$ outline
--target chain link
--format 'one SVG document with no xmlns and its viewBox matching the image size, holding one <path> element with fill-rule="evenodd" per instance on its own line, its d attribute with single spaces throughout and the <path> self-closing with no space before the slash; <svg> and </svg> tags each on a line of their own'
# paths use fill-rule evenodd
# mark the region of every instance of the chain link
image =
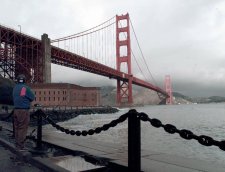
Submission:
<svg viewBox="0 0 225 172">
<path fill-rule="evenodd" d="M 163 125 L 160 120 L 156 119 L 152 119 L 148 117 L 148 115 L 142 112 L 138 114 L 140 119 L 143 121 L 146 121 L 150 122 L 151 125 L 157 128 L 163 127 L 165 131 L 171 134 L 178 133 L 180 136 L 181 137 L 187 140 L 195 139 L 196 140 L 201 144 L 205 146 L 213 146 L 211 145 L 218 146 L 221 150 L 225 151 L 225 140 L 221 141 L 217 141 L 212 138 L 208 136 L 202 135 L 198 136 L 194 134 L 190 131 L 185 129 L 178 130 L 175 126 L 171 124 L 167 124 Z"/>
<path fill-rule="evenodd" d="M 190 131 L 185 129 L 178 130 L 174 125 L 170 124 L 162 124 L 162 123 L 159 119 L 153 118 L 154 119 L 149 118 L 147 114 L 140 112 L 142 113 L 138 113 L 138 117 L 140 120 L 149 122 L 154 127 L 158 128 L 162 127 L 168 133 L 173 134 L 177 133 L 184 139 L 189 140 L 194 139 L 196 140 L 201 144 L 205 146 L 211 146 L 213 145 L 218 147 L 222 150 L 225 151 L 225 140 L 219 141 L 217 141 L 212 138 L 208 136 L 202 135 L 198 136 L 194 134 Z M 79 131 L 80 130 L 75 131 L 73 130 L 67 129 L 57 124 L 47 115 L 40 109 L 35 112 L 36 114 L 40 114 L 54 127 L 58 130 L 67 134 L 79 136 L 85 136 L 89 135 L 98 134 L 102 132 L 102 131 L 106 131 L 110 128 L 117 126 L 118 124 L 123 122 L 128 118 L 129 112 L 123 115 L 122 115 L 117 119 L 113 120 L 109 123 L 108 124 L 104 124 L 102 127 L 98 127 L 94 129 L 85 130 Z"/>
<path fill-rule="evenodd" d="M 34 113 L 42 115 L 52 126 L 58 130 L 67 134 L 79 136 L 85 136 L 89 135 L 98 134 L 103 131 L 107 131 L 109 128 L 114 127 L 120 123 L 124 122 L 127 118 L 128 117 L 128 113 L 125 114 L 120 116 L 118 119 L 114 120 L 107 124 L 105 124 L 101 127 L 98 127 L 94 129 L 90 129 L 86 131 L 87 130 L 78 131 L 80 130 L 75 131 L 73 130 L 67 129 L 57 124 L 47 115 L 40 109 L 41 110 L 38 110 Z"/>
</svg>

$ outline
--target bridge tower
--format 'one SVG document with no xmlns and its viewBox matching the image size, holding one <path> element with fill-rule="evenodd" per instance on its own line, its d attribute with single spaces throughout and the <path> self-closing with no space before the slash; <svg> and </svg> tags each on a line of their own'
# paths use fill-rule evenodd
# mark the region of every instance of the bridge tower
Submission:
<svg viewBox="0 0 225 172">
<path fill-rule="evenodd" d="M 166 99 L 166 104 L 172 104 L 173 103 L 172 100 L 173 97 L 172 92 L 171 80 L 170 75 L 166 75 L 165 78 L 165 89 L 166 93 L 170 96 Z"/>
<path fill-rule="evenodd" d="M 123 103 L 133 104 L 132 91 L 132 82 L 131 63 L 131 50 L 130 37 L 129 18 L 129 14 L 127 13 L 126 15 L 122 15 L 120 16 L 116 15 L 116 60 L 117 70 L 121 72 L 121 64 L 124 63 L 126 64 L 128 72 L 129 77 L 128 81 L 122 80 L 117 79 L 117 104 L 120 105 Z M 121 38 L 122 36 L 123 33 L 126 37 L 126 38 L 122 40 Z M 125 55 L 122 55 L 122 50 L 125 50 Z M 121 26 L 121 25 L 120 21 L 121 22 L 126 25 L 125 26 Z"/>
</svg>

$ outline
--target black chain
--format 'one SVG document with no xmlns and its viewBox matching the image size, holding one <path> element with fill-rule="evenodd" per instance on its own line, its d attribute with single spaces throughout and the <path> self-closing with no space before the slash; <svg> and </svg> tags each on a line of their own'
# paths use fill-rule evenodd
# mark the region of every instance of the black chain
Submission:
<svg viewBox="0 0 225 172">
<path fill-rule="evenodd" d="M 177 133 L 183 138 L 187 140 L 195 139 L 196 140 L 201 144 L 205 146 L 213 146 L 211 145 L 218 146 L 221 150 L 225 151 L 225 140 L 221 141 L 217 141 L 210 137 L 205 135 L 202 135 L 198 136 L 194 134 L 190 131 L 185 129 L 180 129 L 182 130 L 177 129 L 174 125 L 168 124 L 163 125 L 161 121 L 157 119 L 153 118 L 154 119 L 149 118 L 148 115 L 142 112 L 138 114 L 139 118 L 143 121 L 147 121 L 151 123 L 151 125 L 157 128 L 161 128 L 160 127 L 164 128 L 165 131 L 171 134 Z"/>
<path fill-rule="evenodd" d="M 79 131 L 80 130 L 75 131 L 73 130 L 67 129 L 57 124 L 51 119 L 40 109 L 41 110 L 38 110 L 34 113 L 42 115 L 50 124 L 58 130 L 67 134 L 81 136 L 81 135 L 84 136 L 96 134 L 98 134 L 103 131 L 105 131 L 112 127 L 114 127 L 118 124 L 123 122 L 127 119 L 128 115 L 128 113 L 121 115 L 118 119 L 114 120 L 107 124 L 105 124 L 101 127 L 98 127 L 94 129 L 85 130 Z"/>
<path fill-rule="evenodd" d="M 162 127 L 167 132 L 171 134 L 177 133 L 184 139 L 189 140 L 194 139 L 196 140 L 201 144 L 205 146 L 211 146 L 213 145 L 218 147 L 222 150 L 225 151 L 225 140 L 219 141 L 217 141 L 210 137 L 205 135 L 202 135 L 198 136 L 192 133 L 191 131 L 184 129 L 178 130 L 174 125 L 170 124 L 162 124 L 162 122 L 158 119 L 152 118 L 154 119 L 149 118 L 147 114 L 146 114 L 142 112 L 137 114 L 140 120 L 150 122 L 152 126 L 158 128 Z M 40 114 L 54 127 L 58 130 L 67 134 L 81 136 L 85 136 L 89 135 L 98 134 L 103 131 L 105 131 L 112 127 L 114 127 L 118 124 L 123 122 L 128 118 L 129 112 L 125 114 L 120 116 L 119 118 L 114 120 L 107 124 L 104 124 L 102 127 L 98 127 L 94 129 L 85 130 L 79 131 L 80 130 L 75 131 L 73 130 L 67 129 L 57 124 L 47 115 L 40 109 L 35 112 L 35 113 Z"/>
</svg>

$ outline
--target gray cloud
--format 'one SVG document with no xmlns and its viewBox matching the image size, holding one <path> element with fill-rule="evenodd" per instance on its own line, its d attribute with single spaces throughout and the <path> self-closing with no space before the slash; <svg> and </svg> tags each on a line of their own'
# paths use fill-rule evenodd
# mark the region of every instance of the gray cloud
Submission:
<svg viewBox="0 0 225 172">
<path fill-rule="evenodd" d="M 158 0 L 160 1 L 150 0 L 130 1 L 126 0 L 122 1 L 117 0 L 111 1 L 97 0 L 93 1 L 83 0 L 68 0 L 64 1 L 60 0 L 1 0 L 0 13 L 0 23 L 12 27 L 17 30 L 19 30 L 18 24 L 22 26 L 22 32 L 27 33 L 36 37 L 40 38 L 43 33 L 48 33 L 49 37 L 53 39 L 79 32 L 95 26 L 113 16 L 117 14 L 124 14 L 129 11 L 131 19 L 147 62 L 148 66 L 158 85 L 163 87 L 164 76 L 170 74 L 172 79 L 173 90 L 192 96 L 204 96 L 218 95 L 225 96 L 224 85 L 225 87 L 225 51 L 224 47 L 225 43 L 225 2 L 221 0 Z M 110 84 L 115 85 L 115 81 L 102 77 L 75 70 L 63 68 L 53 65 L 52 70 L 53 81 L 58 82 L 70 82 L 93 86 L 109 85 Z M 143 78 L 134 61 L 132 61 L 134 75 Z M 143 61 L 139 56 L 137 60 L 142 62 L 139 66 L 144 66 Z M 147 72 L 147 68 L 143 68 L 143 71 Z"/>
</svg>

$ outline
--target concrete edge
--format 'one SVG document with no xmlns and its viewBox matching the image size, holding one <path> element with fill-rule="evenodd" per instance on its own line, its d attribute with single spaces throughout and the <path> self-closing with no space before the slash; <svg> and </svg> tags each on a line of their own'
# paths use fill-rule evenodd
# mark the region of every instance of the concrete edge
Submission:
<svg viewBox="0 0 225 172">
<path fill-rule="evenodd" d="M 10 143 L 1 138 L 0 139 L 0 144 L 6 148 L 21 159 L 26 162 L 31 163 L 29 164 L 33 165 L 38 168 L 47 172 L 69 172 L 69 171 L 53 163 L 49 160 L 46 157 L 45 159 L 38 157 L 32 157 L 32 154 L 29 152 L 23 153 L 16 150 L 13 144 Z"/>
<path fill-rule="evenodd" d="M 30 163 L 37 167 L 46 171 L 55 172 L 69 172 L 69 171 L 57 165 L 56 165 L 49 160 L 50 159 L 38 157 L 34 157 L 30 159 Z"/>
</svg>

